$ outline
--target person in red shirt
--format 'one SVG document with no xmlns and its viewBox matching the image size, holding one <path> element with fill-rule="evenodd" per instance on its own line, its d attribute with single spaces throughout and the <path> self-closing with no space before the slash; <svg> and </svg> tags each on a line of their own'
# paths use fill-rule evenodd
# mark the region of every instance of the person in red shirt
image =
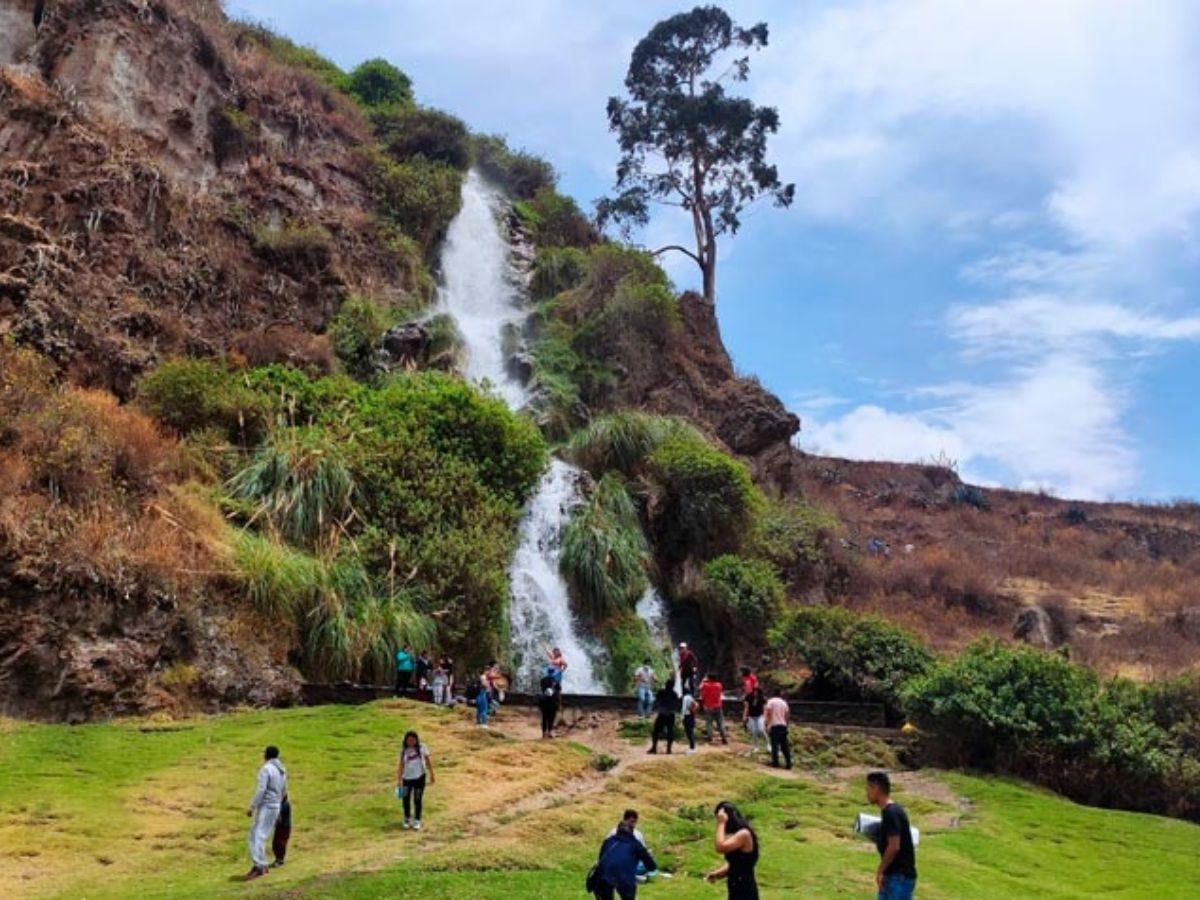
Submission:
<svg viewBox="0 0 1200 900">
<path fill-rule="evenodd" d="M 749 666 L 743 666 L 740 670 L 741 679 L 743 694 L 743 699 L 748 698 L 758 686 L 759 682 L 757 677 Z"/>
<path fill-rule="evenodd" d="M 713 738 L 713 730 L 714 722 L 724 744 L 728 744 L 728 740 L 723 717 L 723 685 L 709 672 L 700 685 L 701 704 L 705 717 L 705 728 L 706 738 L 710 743 Z"/>
</svg>

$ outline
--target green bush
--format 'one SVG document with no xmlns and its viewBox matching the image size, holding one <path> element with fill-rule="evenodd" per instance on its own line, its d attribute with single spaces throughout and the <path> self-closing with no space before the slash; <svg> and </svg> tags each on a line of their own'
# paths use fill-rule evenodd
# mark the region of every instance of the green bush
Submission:
<svg viewBox="0 0 1200 900">
<path fill-rule="evenodd" d="M 462 173 L 449 164 L 417 157 L 404 162 L 396 162 L 380 152 L 367 151 L 370 185 L 380 214 L 410 236 L 428 255 L 460 208 Z"/>
<path fill-rule="evenodd" d="M 574 247 L 550 247 L 544 249 L 540 249 L 536 258 L 530 288 L 534 299 L 548 299 L 581 283 L 586 274 L 587 257 L 583 251 Z"/>
<path fill-rule="evenodd" d="M 1034 779 L 1082 802 L 1200 818 L 1200 765 L 1176 727 L 1188 732 L 1188 711 L 1180 710 L 1166 713 L 1155 702 L 1179 689 L 1173 685 L 1161 693 L 1119 678 L 1104 684 L 1092 670 L 1073 664 L 1059 654 L 1022 646 L 1010 647 L 989 639 L 974 644 L 956 658 L 941 663 L 903 687 L 905 707 L 919 726 L 931 732 L 928 743 L 939 760 L 1003 771 Z"/>
<path fill-rule="evenodd" d="M 627 610 L 605 622 L 601 628 L 601 634 L 608 658 L 605 676 L 609 689 L 615 694 L 627 694 L 633 689 L 633 673 L 648 658 L 661 680 L 674 670 L 669 647 L 658 646 L 651 635 L 645 621 L 632 611 Z"/>
<path fill-rule="evenodd" d="M 769 563 L 729 554 L 712 559 L 704 568 L 704 601 L 710 613 L 724 619 L 734 631 L 752 637 L 762 636 L 776 620 L 785 598 L 784 586 Z"/>
<path fill-rule="evenodd" d="M 442 162 L 464 172 L 469 167 L 471 155 L 468 130 L 460 119 L 439 110 L 420 107 L 392 107 L 372 112 L 370 116 L 377 137 L 388 153 L 397 160 L 402 161 L 418 156 L 430 161 Z"/>
<path fill-rule="evenodd" d="M 553 167 L 546 161 L 529 153 L 511 150 L 503 137 L 494 135 L 476 135 L 473 139 L 473 152 L 474 162 L 484 174 L 508 190 L 519 199 L 530 199 L 541 189 L 554 187 L 557 177 Z"/>
<path fill-rule="evenodd" d="M 345 81 L 345 90 L 369 110 L 385 107 L 410 105 L 413 101 L 412 85 L 409 77 L 400 69 L 383 59 L 377 58 L 365 61 L 350 71 Z"/>
<path fill-rule="evenodd" d="M 348 374 L 360 380 L 369 380 L 379 373 L 383 336 L 399 319 L 397 313 L 370 297 L 352 296 L 344 300 L 328 328 L 334 353 Z"/>
<path fill-rule="evenodd" d="M 276 408 L 271 399 L 252 389 L 243 376 L 214 361 L 199 359 L 184 359 L 165 362 L 139 379 L 136 391 L 139 404 L 158 420 L 183 434 L 208 429 L 217 429 L 233 442 L 248 445 L 261 440 L 273 419 Z"/>
<path fill-rule="evenodd" d="M 661 494 L 654 516 L 658 548 L 668 559 L 681 560 L 689 556 L 705 559 L 738 549 L 764 502 L 745 465 L 700 439 L 675 437 L 661 444 L 649 457 L 649 470 Z"/>
<path fill-rule="evenodd" d="M 807 666 L 812 672 L 805 689 L 816 699 L 883 702 L 891 720 L 897 720 L 902 713 L 901 689 L 911 679 L 927 672 L 935 659 L 916 637 L 876 616 L 857 614 L 839 607 L 800 607 L 788 611 L 770 634 L 771 643 L 777 649 Z"/>
<path fill-rule="evenodd" d="M 812 572 L 824 563 L 827 540 L 838 531 L 840 523 L 834 515 L 796 498 L 780 501 L 768 501 L 756 521 L 746 548 L 746 553 L 769 561 L 788 585 L 800 585 L 810 581 Z"/>
<path fill-rule="evenodd" d="M 646 569 L 650 561 L 649 549 L 641 528 L 636 507 L 624 486 L 615 475 L 607 475 L 597 486 L 591 499 L 574 511 L 564 531 L 560 561 L 562 571 L 589 618 L 597 620 L 629 610 L 647 587 Z"/>
<path fill-rule="evenodd" d="M 585 428 L 573 435 L 566 448 L 569 457 L 596 477 L 601 477 L 605 472 L 616 471 L 628 475 L 635 474 L 664 442 L 677 439 L 700 442 L 704 439 L 689 424 L 678 418 L 661 416 L 635 411 L 622 411 L 605 415 L 594 420 Z"/>
<path fill-rule="evenodd" d="M 517 201 L 513 206 L 523 226 L 529 231 L 535 244 L 540 248 L 559 247 L 586 247 L 596 242 L 597 236 L 593 226 L 572 198 L 560 194 L 551 187 L 541 187 L 530 199 Z"/>
</svg>

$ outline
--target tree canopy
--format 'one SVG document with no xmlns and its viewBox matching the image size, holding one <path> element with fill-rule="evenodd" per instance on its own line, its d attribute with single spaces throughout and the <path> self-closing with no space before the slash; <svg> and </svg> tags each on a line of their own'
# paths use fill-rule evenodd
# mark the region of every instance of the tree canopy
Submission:
<svg viewBox="0 0 1200 900">
<path fill-rule="evenodd" d="M 611 220 L 626 229 L 647 223 L 651 203 L 680 207 L 691 215 L 695 236 L 695 249 L 674 245 L 655 251 L 678 250 L 693 259 L 701 270 L 705 299 L 715 301 L 716 245 L 719 235 L 737 233 L 745 207 L 764 196 L 783 208 L 791 204 L 795 185 L 781 183 L 776 167 L 766 161 L 767 137 L 779 129 L 778 111 L 726 93 L 725 82 L 747 80 L 750 56 L 737 53 L 765 48 L 768 38 L 767 23 L 741 28 L 718 6 L 703 6 L 658 22 L 634 49 L 625 82 L 628 98 L 611 97 L 607 109 L 610 127 L 617 135 L 622 154 L 617 167 L 616 196 L 597 201 L 597 215 L 601 225 Z"/>
</svg>

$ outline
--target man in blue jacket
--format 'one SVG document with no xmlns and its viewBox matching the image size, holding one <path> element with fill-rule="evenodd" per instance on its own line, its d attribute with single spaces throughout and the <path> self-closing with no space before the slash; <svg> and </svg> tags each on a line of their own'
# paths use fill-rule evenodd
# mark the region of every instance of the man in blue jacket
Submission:
<svg viewBox="0 0 1200 900">
<path fill-rule="evenodd" d="M 633 810 L 627 810 L 622 821 L 601 846 L 596 871 L 596 881 L 593 892 L 597 900 L 614 900 L 614 894 L 624 900 L 633 900 L 637 892 L 637 872 L 639 862 L 645 865 L 646 871 L 654 872 L 657 866 L 652 856 L 636 835 L 631 822 L 637 823 L 638 813 Z"/>
</svg>

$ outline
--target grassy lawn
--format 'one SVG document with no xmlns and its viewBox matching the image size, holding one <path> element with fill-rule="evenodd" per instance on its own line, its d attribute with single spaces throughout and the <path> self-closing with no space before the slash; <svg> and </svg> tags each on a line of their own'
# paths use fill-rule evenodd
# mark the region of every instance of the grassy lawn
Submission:
<svg viewBox="0 0 1200 900">
<path fill-rule="evenodd" d="M 717 862 L 711 849 L 711 808 L 718 799 L 730 798 L 752 814 L 762 839 L 760 877 L 765 897 L 871 897 L 874 848 L 848 834 L 851 819 L 862 808 L 860 770 L 823 768 L 830 755 L 814 756 L 796 777 L 779 777 L 750 760 L 714 751 L 693 756 L 649 757 L 605 723 L 573 741 L 540 742 L 524 713 L 506 711 L 498 727 L 479 732 L 464 715 L 406 703 L 382 702 L 370 706 L 241 713 L 169 723 L 138 721 L 76 727 L 0 723 L 0 880 L 4 896 L 151 897 L 257 896 L 498 898 L 583 896 L 582 880 L 603 835 L 628 804 L 640 808 L 651 849 L 675 877 L 645 886 L 639 897 L 724 897 L 723 888 L 706 886 L 699 876 Z M 922 830 L 919 896 L 932 898 L 1121 897 L 1200 898 L 1200 827 L 1169 819 L 1085 808 L 1015 781 L 924 771 L 897 775 L 898 796 Z M 269 742 L 280 744 L 290 772 L 295 824 L 288 866 L 249 886 L 235 880 L 246 870 L 245 812 L 261 750 Z M 427 792 L 426 831 L 402 832 L 398 804 L 392 793 L 395 750 L 402 732 L 415 726 L 434 752 L 439 781 Z M 602 773 L 592 763 L 599 752 L 617 757 L 619 765 Z"/>
</svg>

